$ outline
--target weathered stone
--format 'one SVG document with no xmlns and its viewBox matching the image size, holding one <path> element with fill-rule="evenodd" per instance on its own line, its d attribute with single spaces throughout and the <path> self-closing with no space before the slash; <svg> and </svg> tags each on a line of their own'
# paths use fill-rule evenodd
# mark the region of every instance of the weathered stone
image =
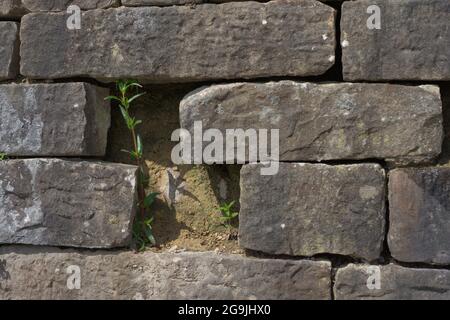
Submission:
<svg viewBox="0 0 450 320">
<path fill-rule="evenodd" d="M 33 248 L 2 247 L 0 251 L 0 299 L 226 299 L 330 299 L 330 281 L 331 266 L 329 262 L 301 261 L 250 258 L 234 255 L 221 255 L 210 252 L 198 253 L 156 253 L 148 252 L 141 254 L 130 252 L 75 252 L 50 248 L 37 249 Z M 79 266 L 80 276 L 80 290 L 71 290 L 67 288 L 68 279 L 75 271 Z"/>
<path fill-rule="evenodd" d="M 389 248 L 393 257 L 398 260 L 408 262 L 423 262 L 437 264 L 450 264 L 450 167 L 430 167 L 428 168 L 415 168 L 395 169 L 389 173 L 389 191 L 390 225 L 388 237 Z"/>
<path fill-rule="evenodd" d="M 0 151 L 12 156 L 104 156 L 106 148 L 108 131 L 110 124 L 110 107 L 104 100 L 110 90 L 97 87 L 84 83 L 65 83 L 63 84 L 44 84 L 28 85 L 24 84 L 0 85 L 0 115 L 2 120 L 0 124 Z"/>
<path fill-rule="evenodd" d="M 166 6 L 177 5 L 194 4 L 198 4 L 206 2 L 205 0 L 122 0 L 122 5 L 127 6 L 151 6 L 149 5 L 158 6 Z"/>
<path fill-rule="evenodd" d="M 446 300 L 450 299 L 450 270 L 406 268 L 392 264 L 381 266 L 357 265 L 351 264 L 343 268 L 337 270 L 335 281 L 334 290 L 334 295 L 337 300 L 373 299 L 388 300 Z"/>
<path fill-rule="evenodd" d="M 22 0 L 1 0 L 0 3 L 0 18 L 17 19 L 18 19 L 28 12 L 27 11 L 24 7 L 22 3 Z M 1 37 L 0 35 L 0 39 L 4 39 Z"/>
<path fill-rule="evenodd" d="M 20 44 L 19 37 L 19 24 L 14 22 L 0 22 L 0 80 L 14 79 L 18 75 L 19 69 L 19 48 Z"/>
<path fill-rule="evenodd" d="M 450 80 L 450 0 L 357 0 L 359 1 L 345 1 L 342 6 L 342 17 L 341 22 L 343 71 L 345 80 L 368 80 L 373 81 L 396 80 Z M 380 8 L 381 25 L 379 29 L 369 29 L 367 25 L 372 15 L 367 13 L 368 8 L 375 5 Z"/>
<path fill-rule="evenodd" d="M 346 255 L 371 261 L 379 258 L 382 248 L 385 225 L 385 172 L 378 164 L 343 165 L 331 166 L 322 164 L 280 163 L 278 174 L 270 176 L 260 176 L 260 164 L 244 165 L 241 171 L 241 191 L 239 225 L 239 239 L 241 247 L 273 254 L 282 254 L 308 256 L 325 253 Z"/>
<path fill-rule="evenodd" d="M 439 160 L 439 164 L 450 164 L 450 106 L 450 81 L 444 84 L 440 84 L 441 97 L 442 101 L 443 122 L 444 130 L 443 128 L 444 134 L 444 139 L 442 147 L 442 151 Z"/>
<path fill-rule="evenodd" d="M 29 159 L 0 161 L 0 243 L 66 246 L 96 248 L 106 248 L 128 246 L 131 235 L 131 227 L 135 209 L 135 166 L 94 162 L 80 162 L 51 159 Z"/>
<path fill-rule="evenodd" d="M 288 161 L 313 161 L 343 159 L 366 159 L 377 158 L 401 164 L 427 162 L 439 155 L 443 138 L 441 101 L 438 86 L 408 86 L 385 84 L 334 83 L 326 84 L 301 83 L 290 81 L 263 83 L 244 83 L 216 85 L 194 92 L 183 99 L 180 106 L 180 125 L 192 133 L 195 121 L 202 121 L 203 130 L 215 128 L 225 134 L 227 129 L 240 128 L 245 129 L 279 129 L 280 143 L 280 159 Z"/>
<path fill-rule="evenodd" d="M 249 78 L 272 76 L 301 76 L 322 74 L 334 64 L 335 36 L 334 24 L 335 10 L 321 3 L 311 0 L 292 1 L 288 0 L 279 0 L 266 3 L 249 2 L 229 3 L 218 6 L 213 4 L 198 5 L 194 8 L 187 6 L 122 8 L 85 11 L 82 15 L 82 26 L 80 30 L 68 30 L 66 26 L 67 15 L 63 13 L 37 13 L 26 15 L 21 22 L 21 73 L 30 78 L 63 78 L 81 76 L 88 76 L 104 81 L 131 76 L 142 82 L 184 82 L 216 79 Z"/>
<path fill-rule="evenodd" d="M 40 1 L 32 0 L 22 0 L 23 6 L 27 9 L 32 12 L 41 11 L 66 11 L 69 6 L 74 5 L 78 6 L 82 10 L 103 9 L 118 6 L 119 2 L 118 0 L 38 0 Z"/>
</svg>

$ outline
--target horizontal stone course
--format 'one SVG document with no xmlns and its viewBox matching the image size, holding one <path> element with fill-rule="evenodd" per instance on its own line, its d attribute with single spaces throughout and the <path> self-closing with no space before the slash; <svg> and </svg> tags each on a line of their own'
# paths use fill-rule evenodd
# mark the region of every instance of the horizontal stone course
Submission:
<svg viewBox="0 0 450 320">
<path fill-rule="evenodd" d="M 157 6 L 185 5 L 193 5 L 205 3 L 214 3 L 219 4 L 229 2 L 239 2 L 250 1 L 248 0 L 122 0 L 121 3 L 125 6 L 148 6 L 152 5 Z M 340 0 L 319 0 L 322 2 L 329 2 L 338 1 Z M 267 2 L 267 0 L 252 0 L 259 2 Z"/>
<path fill-rule="evenodd" d="M 331 264 L 327 262 L 301 261 L 247 258 L 240 256 L 215 254 L 211 252 L 197 253 L 156 253 L 148 252 L 141 254 L 130 252 L 77 252 L 47 248 L 40 250 L 34 248 L 2 247 L 0 251 L 0 299 L 226 299 L 330 299 L 331 273 Z M 74 285 L 70 278 L 74 271 L 80 270 L 80 289 L 69 290 L 67 283 Z"/>
<path fill-rule="evenodd" d="M 106 150 L 108 129 L 110 125 L 110 106 L 103 98 L 109 95 L 109 89 L 100 88 L 86 83 L 63 83 L 61 84 L 22 84 L 0 85 L 0 113 L 2 120 L 0 124 L 0 151 L 12 156 L 103 156 Z"/>
<path fill-rule="evenodd" d="M 22 0 L 1 0 L 0 3 L 0 18 L 17 19 L 18 19 L 28 12 L 27 11 L 24 7 L 22 3 Z M 0 39 L 2 39 L 1 35 Z"/>
<path fill-rule="evenodd" d="M 183 82 L 221 79 L 252 78 L 274 76 L 303 76 L 324 74 L 334 63 L 335 48 L 334 9 L 317 1 L 309 0 L 294 1 L 279 0 L 266 3 L 248 2 L 234 2 L 221 5 L 207 4 L 192 8 L 188 6 L 122 8 L 103 10 L 92 10 L 83 12 L 81 30 L 68 30 L 66 26 L 67 15 L 63 13 L 37 13 L 26 15 L 21 22 L 21 73 L 27 77 L 37 79 L 49 79 L 88 76 L 104 81 L 111 81 L 118 78 L 131 77 L 143 82 Z"/>
<path fill-rule="evenodd" d="M 446 300 L 450 299 L 450 270 L 407 268 L 392 264 L 381 266 L 357 265 L 351 264 L 343 268 L 338 269 L 335 277 L 334 292 L 335 299 L 340 300 L 370 299 L 387 300 Z"/>
<path fill-rule="evenodd" d="M 98 248 L 124 247 L 130 244 L 132 223 L 135 211 L 135 178 L 136 170 L 134 166 L 98 162 L 72 161 L 53 159 L 29 159 L 25 160 L 10 160 L 0 161 L 0 244 L 24 244 Z"/>
<path fill-rule="evenodd" d="M 203 130 L 214 128 L 225 134 L 227 129 L 279 129 L 280 143 L 280 161 L 311 161 L 351 159 L 368 159 L 377 158 L 400 164 L 428 162 L 440 154 L 443 136 L 442 119 L 442 105 L 438 86 L 408 86 L 387 84 L 339 83 L 317 84 L 286 81 L 263 83 L 241 83 L 218 85 L 202 88 L 186 96 L 180 103 L 180 126 L 193 134 L 195 121 L 202 121 Z"/>
<path fill-rule="evenodd" d="M 199 4 L 207 2 L 211 2 L 212 1 L 198 0 L 122 0 L 121 3 L 125 6 L 148 6 L 152 5 L 157 6 L 165 6 L 178 5 L 195 4 Z"/>
<path fill-rule="evenodd" d="M 40 1 L 32 0 L 21 0 L 24 8 L 25 8 L 31 12 L 46 11 L 66 11 L 69 6 L 74 5 L 78 6 L 82 10 L 104 9 L 120 5 L 118 0 L 38 0 Z"/>
<path fill-rule="evenodd" d="M 0 21 L 0 81 L 3 80 L 13 79 L 17 77 L 19 70 L 19 48 L 20 44 L 19 37 L 19 24 L 14 22 L 4 22 Z"/>
<path fill-rule="evenodd" d="M 364 80 L 375 81 L 398 80 L 450 80 L 450 0 L 359 0 L 357 1 L 345 1 L 342 6 L 341 33 L 342 58 L 344 79 L 349 81 Z M 367 25 L 369 17 L 373 14 L 367 14 L 368 7 L 375 5 L 379 7 L 381 22 L 380 29 L 369 29 Z"/>
<path fill-rule="evenodd" d="M 388 238 L 389 249 L 395 259 L 406 262 L 419 262 L 446 265 L 450 265 L 450 201 L 449 197 L 450 189 L 450 167 L 429 167 L 427 168 L 405 168 L 392 170 L 389 174 L 389 192 L 390 224 Z"/>
<path fill-rule="evenodd" d="M 261 164 L 247 164 L 241 170 L 241 190 L 239 224 L 239 242 L 242 247 L 272 254 L 281 254 L 301 256 L 310 256 L 327 253 L 345 255 L 371 261 L 379 258 L 382 248 L 385 226 L 385 174 L 381 166 L 374 164 L 340 165 L 334 166 L 319 164 L 289 163 L 280 163 L 278 174 L 270 176 L 260 176 Z"/>
</svg>

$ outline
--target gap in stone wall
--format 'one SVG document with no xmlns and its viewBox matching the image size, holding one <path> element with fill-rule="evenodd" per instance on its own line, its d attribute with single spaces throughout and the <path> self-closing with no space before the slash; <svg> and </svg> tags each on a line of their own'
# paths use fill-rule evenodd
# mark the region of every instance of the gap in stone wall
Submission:
<svg viewBox="0 0 450 320">
<path fill-rule="evenodd" d="M 137 119 L 141 119 L 144 123 L 138 128 L 144 143 L 144 156 L 150 179 L 149 191 L 161 193 L 153 207 L 155 214 L 154 232 L 159 246 L 164 250 L 174 248 L 196 251 L 208 251 L 217 249 L 222 252 L 241 252 L 237 244 L 237 237 L 228 238 L 228 234 L 224 227 L 219 226 L 219 206 L 236 200 L 236 210 L 239 210 L 239 165 L 185 165 L 177 166 L 171 162 L 171 149 L 178 143 L 170 141 L 172 132 L 180 127 L 179 122 L 179 103 L 184 96 L 203 84 L 170 84 L 147 86 L 142 90 L 148 93 L 138 100 L 132 110 Z M 128 155 L 120 150 L 129 148 L 130 138 L 118 108 L 113 103 L 112 110 L 112 121 L 109 135 L 106 161 L 133 164 Z"/>
</svg>

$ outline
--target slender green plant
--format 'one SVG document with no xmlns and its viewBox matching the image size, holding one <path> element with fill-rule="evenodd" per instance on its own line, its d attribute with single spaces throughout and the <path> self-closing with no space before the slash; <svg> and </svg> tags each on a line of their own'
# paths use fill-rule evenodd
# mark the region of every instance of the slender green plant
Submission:
<svg viewBox="0 0 450 320">
<path fill-rule="evenodd" d="M 239 212 L 235 212 L 233 211 L 233 207 L 235 203 L 235 201 L 231 201 L 233 202 L 223 204 L 219 209 L 221 211 L 221 215 L 220 219 L 223 225 L 229 229 L 229 231 L 232 227 L 232 223 L 235 218 L 239 215 Z"/>
<path fill-rule="evenodd" d="M 134 222 L 133 229 L 133 236 L 139 251 L 144 250 L 147 245 L 155 245 L 156 243 L 153 233 L 152 225 L 154 217 L 149 214 L 149 209 L 155 200 L 158 193 L 152 193 L 146 194 L 145 188 L 148 183 L 145 173 L 143 154 L 143 145 L 141 137 L 137 132 L 137 128 L 142 122 L 131 115 L 130 110 L 132 103 L 145 94 L 145 92 L 140 93 L 138 92 L 142 87 L 137 81 L 131 80 L 119 80 L 116 83 L 119 96 L 108 96 L 104 100 L 116 101 L 120 109 L 123 118 L 132 138 L 132 150 L 121 150 L 128 153 L 135 162 L 138 168 L 137 182 L 138 202 L 137 206 L 138 214 Z M 131 90 L 135 90 L 135 95 L 130 94 Z"/>
<path fill-rule="evenodd" d="M 0 161 L 6 160 L 7 158 L 7 154 L 2 152 L 0 152 Z"/>
</svg>

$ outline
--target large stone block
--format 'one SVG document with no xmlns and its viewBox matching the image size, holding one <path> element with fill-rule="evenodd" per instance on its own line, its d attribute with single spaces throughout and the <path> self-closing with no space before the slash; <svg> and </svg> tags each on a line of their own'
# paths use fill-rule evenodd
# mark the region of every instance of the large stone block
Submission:
<svg viewBox="0 0 450 320">
<path fill-rule="evenodd" d="M 342 43 L 341 41 L 344 79 L 353 81 L 358 80 L 383 81 L 388 80 L 450 80 L 450 0 L 357 0 L 359 1 L 345 1 L 342 6 L 341 32 Z M 381 22 L 380 29 L 369 29 L 367 24 L 373 22 L 371 17 L 377 12 L 373 5 L 379 8 Z"/>
<path fill-rule="evenodd" d="M 338 269 L 335 280 L 334 291 L 334 295 L 337 300 L 373 299 L 384 300 L 450 300 L 450 270 L 406 268 L 392 264 L 381 266 L 357 265 L 351 264 L 343 268 Z"/>
<path fill-rule="evenodd" d="M 18 19 L 28 12 L 27 11 L 24 7 L 22 1 L 24 0 L 1 0 L 0 3 L 0 18 L 14 19 Z M 2 39 L 1 35 L 0 39 Z"/>
<path fill-rule="evenodd" d="M 19 70 L 19 48 L 20 44 L 19 37 L 19 24 L 14 22 L 0 22 L 0 81 L 2 80 L 13 79 L 17 77 Z"/>
<path fill-rule="evenodd" d="M 121 3 L 125 6 L 162 6 L 181 5 L 190 5 L 203 3 L 208 1 L 202 0 L 122 0 Z"/>
<path fill-rule="evenodd" d="M 260 176 L 260 164 L 244 165 L 241 171 L 241 191 L 239 225 L 239 239 L 241 247 L 273 254 L 281 254 L 307 256 L 326 253 L 346 255 L 371 261 L 378 258 L 382 250 L 385 226 L 385 172 L 378 164 L 367 164 L 331 166 L 322 164 L 280 163 L 278 174 L 271 176 Z"/>
<path fill-rule="evenodd" d="M 24 16 L 21 25 L 21 73 L 30 78 L 62 78 L 87 76 L 106 81 L 126 77 L 136 78 L 142 82 L 184 82 L 216 79 L 249 78 L 276 76 L 302 76 L 322 74 L 334 64 L 335 44 L 334 9 L 314 0 L 291 1 L 287 0 L 279 0 L 266 3 L 244 2 L 219 5 L 209 4 L 199 5 L 194 8 L 187 6 L 122 8 L 103 10 L 83 11 L 80 30 L 68 30 L 66 26 L 67 15 L 63 13 L 37 13 Z"/>
<path fill-rule="evenodd" d="M 314 161 L 344 159 L 366 159 L 377 158 L 400 164 L 427 162 L 440 154 L 443 136 L 442 119 L 442 105 L 438 86 L 409 86 L 386 84 L 341 83 L 319 84 L 283 81 L 264 83 L 241 83 L 210 86 L 194 92 L 183 99 L 180 106 L 180 126 L 188 130 L 193 134 L 195 121 L 202 121 L 203 130 L 213 128 L 218 129 L 225 135 L 227 129 L 279 129 L 280 142 L 279 151 L 281 160 L 290 161 Z M 240 146 L 237 141 L 235 151 Z"/>
<path fill-rule="evenodd" d="M 135 209 L 135 176 L 136 170 L 134 166 L 96 162 L 81 162 L 52 159 L 29 159 L 27 160 L 8 160 L 0 162 L 0 243 L 66 246 L 96 248 L 107 248 L 128 246 L 131 238 L 131 230 Z"/>
<path fill-rule="evenodd" d="M 108 131 L 110 124 L 110 109 L 109 104 L 103 100 L 109 93 L 108 89 L 99 88 L 85 83 L 65 83 L 63 84 L 40 84 L 30 85 L 22 84 L 0 85 L 0 113 L 2 121 L 0 123 L 0 151 L 13 156 L 104 156 L 106 148 Z"/>
<path fill-rule="evenodd" d="M 398 260 L 408 262 L 422 262 L 436 264 L 450 264 L 450 167 L 430 167 L 428 168 L 413 168 L 395 169 L 389 173 L 389 199 L 390 225 L 388 237 L 389 248 L 393 257 Z"/>
<path fill-rule="evenodd" d="M 152 253 L 136 254 L 132 252 L 75 252 L 46 248 L 41 250 L 11 247 L 2 247 L 0 251 L 0 299 L 226 299 L 330 299 L 331 275 L 331 266 L 329 262 L 300 261 L 269 259 L 258 259 L 232 255 L 221 255 L 210 252 L 198 253 Z M 80 277 L 79 290 L 73 287 L 75 283 L 67 279 L 72 275 L 76 275 L 77 270 Z M 67 287 L 68 282 L 73 290 Z"/>
<path fill-rule="evenodd" d="M 41 11 L 66 11 L 69 6 L 74 5 L 78 6 L 82 10 L 104 9 L 117 6 L 120 2 L 117 0 L 38 0 L 40 1 L 32 0 L 22 0 L 23 6 L 28 10 L 32 12 Z"/>
</svg>

